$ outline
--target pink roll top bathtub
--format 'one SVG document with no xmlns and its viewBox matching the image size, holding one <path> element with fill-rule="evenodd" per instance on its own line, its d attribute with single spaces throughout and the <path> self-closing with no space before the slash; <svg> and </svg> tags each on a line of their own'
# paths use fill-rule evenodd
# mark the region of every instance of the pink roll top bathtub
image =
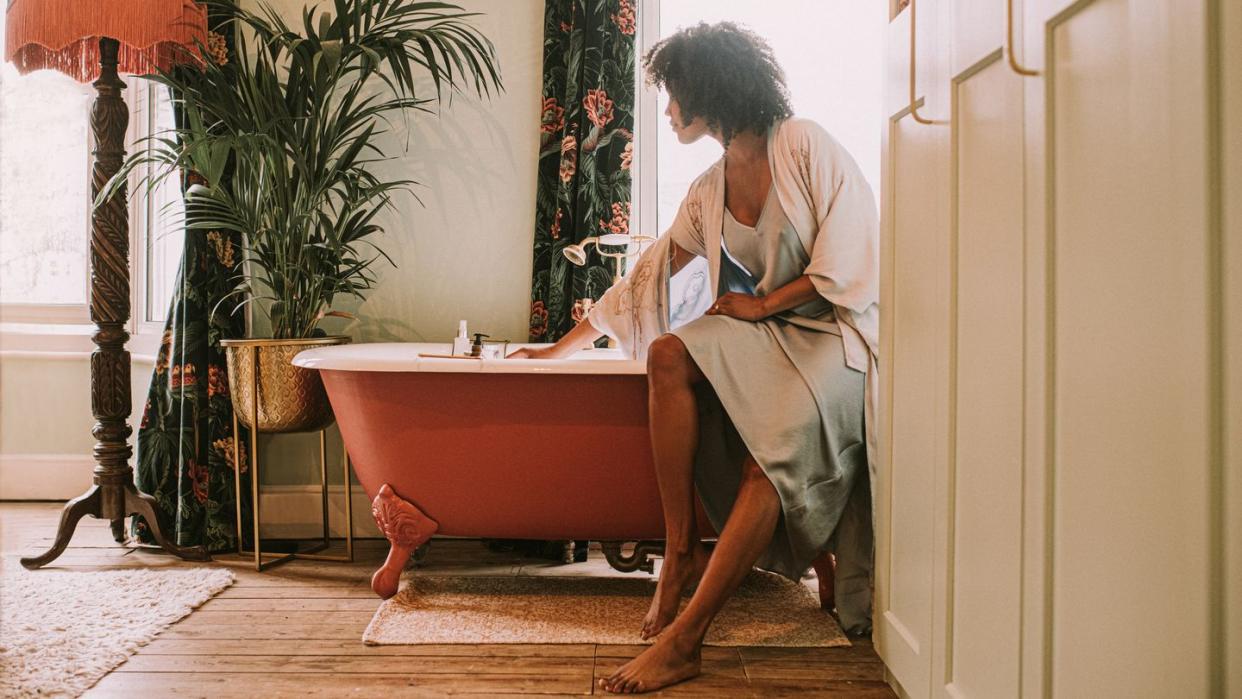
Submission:
<svg viewBox="0 0 1242 699">
<path fill-rule="evenodd" d="M 401 570 L 412 552 L 434 534 L 466 537 L 601 541 L 610 564 L 622 570 L 652 569 L 647 554 L 658 550 L 665 531 L 648 434 L 646 373 L 644 363 L 622 359 L 616 350 L 588 350 L 564 360 L 430 358 L 421 354 L 447 354 L 449 345 L 420 343 L 375 343 L 323 347 L 302 352 L 293 360 L 296 366 L 319 370 L 358 478 L 372 502 L 377 523 L 392 545 L 388 559 L 372 580 L 373 589 L 384 598 L 396 593 Z M 621 542 L 643 542 L 630 557 L 621 554 Z M 699 508 L 700 530 L 706 535 L 714 532 Z"/>
</svg>

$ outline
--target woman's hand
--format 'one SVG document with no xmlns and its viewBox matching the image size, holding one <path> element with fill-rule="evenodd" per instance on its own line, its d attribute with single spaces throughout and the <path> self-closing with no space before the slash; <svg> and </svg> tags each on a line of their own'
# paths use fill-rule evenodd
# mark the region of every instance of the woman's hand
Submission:
<svg viewBox="0 0 1242 699">
<path fill-rule="evenodd" d="M 523 358 L 532 359 L 548 359 L 557 358 L 556 349 L 555 345 L 541 348 L 521 348 L 509 354 L 506 358 L 511 359 L 519 359 Z"/>
<path fill-rule="evenodd" d="M 725 315 L 742 320 L 754 322 L 766 318 L 769 314 L 763 297 L 759 297 L 735 292 L 729 292 L 718 298 L 707 311 L 706 315 Z"/>
</svg>

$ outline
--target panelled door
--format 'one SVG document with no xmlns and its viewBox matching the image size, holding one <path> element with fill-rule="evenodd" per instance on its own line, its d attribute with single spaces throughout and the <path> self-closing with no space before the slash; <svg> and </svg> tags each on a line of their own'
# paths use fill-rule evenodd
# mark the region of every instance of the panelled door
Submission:
<svg viewBox="0 0 1242 699">
<path fill-rule="evenodd" d="M 882 380 L 881 465 L 875 505 L 877 524 L 877 602 L 874 615 L 875 643 L 897 681 L 915 697 L 929 694 L 935 630 L 940 623 L 932 616 L 943 609 L 933 602 L 942 589 L 936 553 L 944 548 L 943 517 L 936 511 L 943 499 L 933 494 L 946 486 L 943 478 L 947 441 L 947 374 L 949 189 L 948 172 L 948 100 L 941 23 L 947 3 L 937 0 L 915 0 L 889 24 L 886 102 L 890 116 L 883 133 L 882 244 Z M 911 76 L 911 42 L 914 46 L 914 71 Z"/>
<path fill-rule="evenodd" d="M 1212 393 L 1220 368 L 1212 347 L 1219 339 L 1213 308 L 1219 303 L 1218 232 L 1213 230 L 1209 138 L 1208 2 L 1176 0 L 1042 0 L 1031 5 L 1030 19 L 1044 28 L 1044 223 L 1047 353 L 1045 381 L 1049 420 L 1044 427 L 1047 529 L 1050 586 L 1044 623 L 1049 644 L 1046 670 L 1050 693 L 1064 697 L 1106 691 L 1117 696 L 1209 696 L 1216 652 L 1213 648 L 1212 512 L 1219 466 L 1215 443 L 1220 427 Z"/>
<path fill-rule="evenodd" d="M 956 697 L 1014 697 L 1020 694 L 1021 677 L 1024 490 L 1024 282 L 1024 78 L 1013 69 L 1006 53 L 1007 17 L 1005 3 L 955 0 L 952 7 L 951 42 L 950 293 L 947 495 L 945 510 L 947 525 L 945 620 L 934 662 L 935 694 Z"/>
</svg>

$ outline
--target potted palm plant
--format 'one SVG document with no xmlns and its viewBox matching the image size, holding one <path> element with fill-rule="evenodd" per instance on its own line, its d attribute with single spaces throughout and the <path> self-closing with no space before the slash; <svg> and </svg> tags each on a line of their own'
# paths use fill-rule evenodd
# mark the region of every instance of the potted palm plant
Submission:
<svg viewBox="0 0 1242 699">
<path fill-rule="evenodd" d="M 348 336 L 326 336 L 319 323 L 331 316 L 351 317 L 333 306 L 341 297 L 361 297 L 375 283 L 374 264 L 389 259 L 374 239 L 383 232 L 377 218 L 399 192 L 411 193 L 412 180 L 382 178 L 371 166 L 385 158 L 379 142 L 393 120 L 426 110 L 454 91 L 471 90 L 482 97 L 502 88 L 492 43 L 468 22 L 474 15 L 451 3 L 404 0 L 333 0 L 328 13 L 308 5 L 296 29 L 265 3 L 253 12 L 230 0 L 206 0 L 230 12 L 237 42 L 233 61 L 205 46 L 202 70 L 166 72 L 148 77 L 171 88 L 182 104 L 184 117 L 176 129 L 157 135 L 128 159 L 109 186 L 118 188 L 135 168 L 151 172 L 140 180 L 148 192 L 167 177 L 188 171 L 196 182 L 185 193 L 186 228 L 190 231 L 232 231 L 241 234 L 244 252 L 236 264 L 236 286 L 215 311 L 235 313 L 249 307 L 269 321 L 271 337 L 221 341 L 227 349 L 235 412 L 250 426 L 251 384 L 257 367 L 259 374 L 258 428 L 262 431 L 285 432 L 321 429 L 333 420 L 317 374 L 290 366 L 291 358 L 309 345 L 348 343 Z"/>
</svg>

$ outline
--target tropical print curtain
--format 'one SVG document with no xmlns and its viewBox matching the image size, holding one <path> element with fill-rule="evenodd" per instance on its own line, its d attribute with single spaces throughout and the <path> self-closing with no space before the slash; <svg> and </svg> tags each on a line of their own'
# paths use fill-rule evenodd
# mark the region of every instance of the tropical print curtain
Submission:
<svg viewBox="0 0 1242 699">
<path fill-rule="evenodd" d="M 226 360 L 218 340 L 245 336 L 244 317 L 224 307 L 213 315 L 213 307 L 233 288 L 230 271 L 242 249 L 236 233 L 187 229 L 179 274 L 138 431 L 136 480 L 139 489 L 153 495 L 173 529 L 177 545 L 204 545 L 211 552 L 237 549 L 235 486 L 236 467 L 247 473 L 249 446 L 243 439 L 241 464 L 233 464 L 232 410 Z M 232 29 L 227 13 L 213 6 L 209 14 L 208 47 L 221 61 L 233 50 Z M 144 520 L 134 517 L 134 534 L 141 540 L 151 542 Z M 249 522 L 249 487 L 243 487 L 243 522 Z M 202 181 L 195 172 L 183 177 L 184 188 Z M 174 101 L 179 126 L 184 114 Z"/>
<path fill-rule="evenodd" d="M 530 340 L 534 342 L 553 342 L 569 331 L 582 316 L 585 299 L 598 300 L 612 283 L 614 260 L 600 257 L 593 245 L 585 267 L 574 266 L 562 254 L 564 247 L 604 233 L 629 233 L 635 92 L 635 40 L 637 24 L 635 0 L 546 0 L 545 8 L 541 140 L 537 192 Z"/>
</svg>

